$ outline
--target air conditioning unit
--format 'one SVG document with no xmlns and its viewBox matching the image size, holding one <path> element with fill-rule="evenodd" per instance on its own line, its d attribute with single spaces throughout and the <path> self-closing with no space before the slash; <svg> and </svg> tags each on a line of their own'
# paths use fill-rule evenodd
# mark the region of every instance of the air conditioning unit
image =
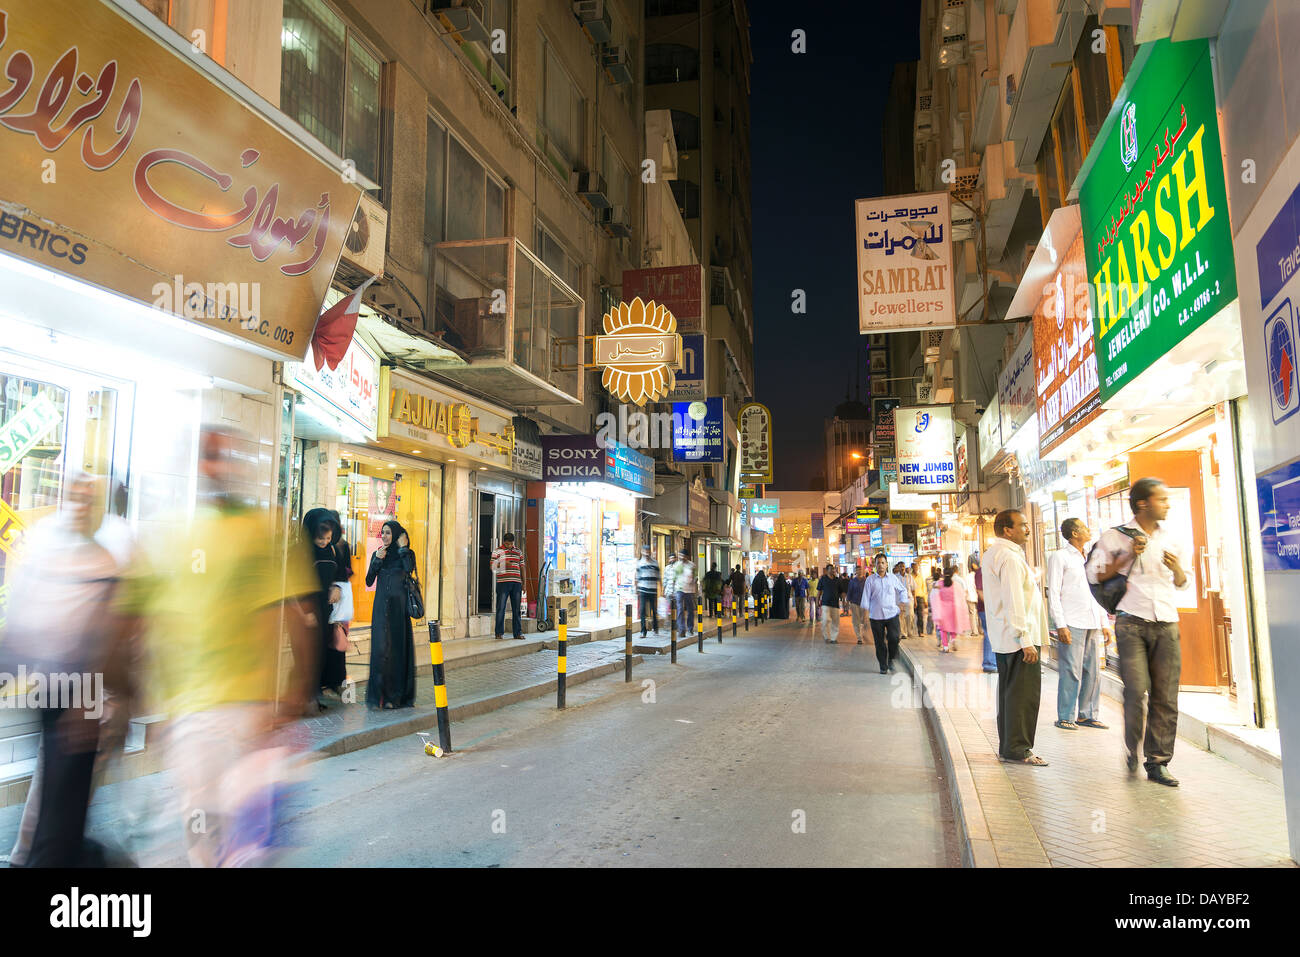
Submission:
<svg viewBox="0 0 1300 957">
<path fill-rule="evenodd" d="M 633 80 L 630 55 L 625 47 L 607 47 L 602 55 L 602 65 L 607 81 L 614 85 L 632 84 Z"/>
<path fill-rule="evenodd" d="M 378 201 L 363 193 L 354 218 L 345 236 L 342 258 L 369 275 L 383 275 L 385 264 L 386 238 L 388 212 Z"/>
<path fill-rule="evenodd" d="M 932 403 L 933 389 L 933 385 L 926 383 L 918 383 L 916 387 L 917 403 L 923 405 Z"/>
<path fill-rule="evenodd" d="M 918 90 L 914 132 L 916 141 L 920 142 L 932 139 L 937 135 L 933 105 L 933 95 L 931 90 Z"/>
<path fill-rule="evenodd" d="M 594 208 L 600 210 L 606 209 L 610 206 L 607 184 L 600 174 L 588 171 L 575 171 L 571 176 L 571 184 L 575 192 L 581 196 Z"/>
<path fill-rule="evenodd" d="M 627 207 L 609 207 L 600 211 L 600 224 L 611 237 L 627 238 L 631 236 L 630 222 Z"/>
<path fill-rule="evenodd" d="M 489 38 L 489 34 L 484 24 L 483 0 L 427 0 L 429 13 L 435 16 L 445 30 L 461 42 L 472 41 L 486 42 Z"/>
<path fill-rule="evenodd" d="M 575 18 L 580 22 L 590 41 L 596 44 L 608 43 L 612 38 L 612 26 L 610 14 L 606 7 L 605 0 L 576 0 L 571 4 Z"/>
</svg>

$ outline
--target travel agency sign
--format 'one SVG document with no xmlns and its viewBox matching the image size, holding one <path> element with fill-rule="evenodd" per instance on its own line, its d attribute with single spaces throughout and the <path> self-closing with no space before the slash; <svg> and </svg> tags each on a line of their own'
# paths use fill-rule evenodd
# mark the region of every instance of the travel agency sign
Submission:
<svg viewBox="0 0 1300 957">
<path fill-rule="evenodd" d="M 1105 403 L 1131 381 L 1237 297 L 1233 242 L 1218 129 L 1209 40 L 1178 42 L 1159 40 L 1143 45 L 1081 171 L 1079 195 L 1087 269 L 1093 283 L 1094 321 L 1101 401 Z"/>
<path fill-rule="evenodd" d="M 860 324 L 860 333 L 893 332 L 955 326 L 950 198 L 947 191 L 856 200 L 855 207 Z"/>
</svg>

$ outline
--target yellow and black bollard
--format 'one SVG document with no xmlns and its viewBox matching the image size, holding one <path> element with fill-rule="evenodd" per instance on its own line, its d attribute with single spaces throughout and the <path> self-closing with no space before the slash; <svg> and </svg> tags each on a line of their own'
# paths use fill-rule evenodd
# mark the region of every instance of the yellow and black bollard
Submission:
<svg viewBox="0 0 1300 957">
<path fill-rule="evenodd" d="M 737 636 L 737 612 L 735 599 L 733 598 L 731 605 L 731 629 L 733 638 Z"/>
<path fill-rule="evenodd" d="M 720 601 L 715 602 L 715 621 L 717 632 L 718 643 L 722 643 L 722 629 L 723 625 L 722 610 L 722 606 Z"/>
<path fill-rule="evenodd" d="M 670 600 L 669 605 L 670 614 L 671 642 L 671 662 L 675 664 L 677 660 L 677 647 L 678 633 L 677 629 L 676 604 L 675 600 Z"/>
<path fill-rule="evenodd" d="M 567 611 L 563 609 L 559 610 L 558 632 L 557 691 L 557 709 L 564 709 L 566 705 L 567 649 Z"/>
<path fill-rule="evenodd" d="M 631 682 L 632 678 L 632 605 L 627 603 L 625 606 L 625 682 Z"/>
<path fill-rule="evenodd" d="M 745 631 L 748 632 L 749 628 L 749 598 L 745 597 L 741 602 L 741 609 Z"/>
<path fill-rule="evenodd" d="M 435 700 L 440 747 L 444 753 L 451 753 L 450 725 L 447 693 L 446 688 L 443 648 L 440 637 L 440 624 L 436 621 L 429 621 L 428 626 L 433 678 L 435 687 Z"/>
<path fill-rule="evenodd" d="M 703 651 L 703 633 L 704 629 L 703 614 L 703 605 L 701 600 L 697 599 L 696 604 L 696 620 L 697 642 L 697 649 L 701 654 Z"/>
</svg>

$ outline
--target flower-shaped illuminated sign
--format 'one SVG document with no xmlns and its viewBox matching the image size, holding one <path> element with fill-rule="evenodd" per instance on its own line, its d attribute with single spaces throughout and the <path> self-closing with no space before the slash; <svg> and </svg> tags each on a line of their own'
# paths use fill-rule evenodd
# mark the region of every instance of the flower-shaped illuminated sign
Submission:
<svg viewBox="0 0 1300 957">
<path fill-rule="evenodd" d="M 680 366 L 681 338 L 676 332 L 676 319 L 667 308 L 652 301 L 644 302 L 638 296 L 629 303 L 620 303 L 603 316 L 602 325 L 604 334 L 595 338 L 595 365 L 603 367 L 602 385 L 616 398 L 639 406 L 651 401 L 661 401 L 675 386 L 674 370 Z"/>
</svg>

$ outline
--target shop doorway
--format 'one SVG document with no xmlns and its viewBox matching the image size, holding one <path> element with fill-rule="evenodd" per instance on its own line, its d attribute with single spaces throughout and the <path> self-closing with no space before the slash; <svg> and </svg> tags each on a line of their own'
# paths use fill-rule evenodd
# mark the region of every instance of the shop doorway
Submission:
<svg viewBox="0 0 1300 957">
<path fill-rule="evenodd" d="M 478 492 L 477 537 L 479 542 L 478 555 L 478 602 L 477 606 L 479 613 L 494 613 L 494 599 L 493 574 L 490 561 L 494 546 L 494 534 L 496 522 L 496 495 L 490 493 Z"/>
<path fill-rule="evenodd" d="M 1188 587 L 1178 594 L 1179 629 L 1182 652 L 1181 687 L 1185 689 L 1218 689 L 1232 684 L 1227 616 L 1218 588 L 1220 576 L 1207 522 L 1208 509 L 1218 509 L 1217 485 L 1213 476 L 1204 474 L 1202 452 L 1194 450 L 1130 452 L 1128 465 L 1131 482 L 1149 476 L 1162 478 L 1169 491 L 1171 506 L 1166 522 L 1187 550 Z"/>
</svg>

